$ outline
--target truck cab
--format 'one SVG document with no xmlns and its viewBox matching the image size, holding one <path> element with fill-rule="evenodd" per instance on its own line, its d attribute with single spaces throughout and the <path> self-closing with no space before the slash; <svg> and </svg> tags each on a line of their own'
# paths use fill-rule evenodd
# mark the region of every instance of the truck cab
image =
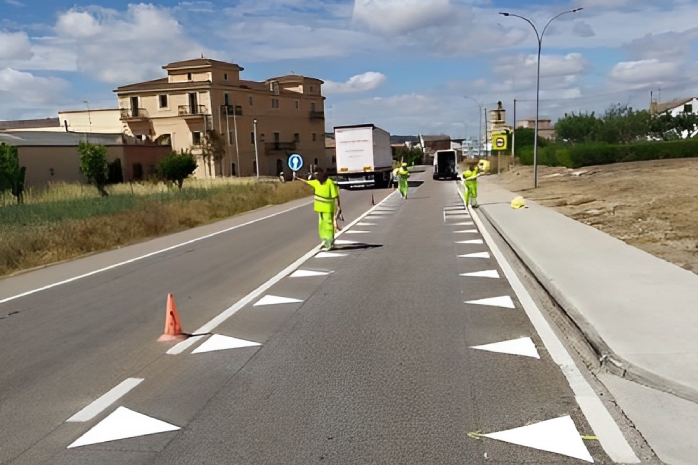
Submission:
<svg viewBox="0 0 698 465">
<path fill-rule="evenodd" d="M 457 153 L 453 150 L 437 150 L 434 156 L 433 169 L 433 179 L 448 179 L 457 180 L 458 178 L 457 163 Z"/>
</svg>

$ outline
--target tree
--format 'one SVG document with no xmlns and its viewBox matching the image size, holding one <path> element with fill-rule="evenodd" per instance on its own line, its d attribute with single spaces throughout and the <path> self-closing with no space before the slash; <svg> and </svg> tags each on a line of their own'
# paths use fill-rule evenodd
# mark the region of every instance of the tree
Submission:
<svg viewBox="0 0 698 465">
<path fill-rule="evenodd" d="M 393 157 L 395 161 L 402 161 L 408 164 L 409 167 L 415 164 L 421 163 L 423 159 L 423 153 L 421 149 L 415 147 L 411 148 L 405 147 L 399 147 L 395 152 Z"/>
<path fill-rule="evenodd" d="M 208 130 L 202 140 L 201 151 L 202 149 L 202 157 L 209 169 L 209 175 L 212 175 L 211 161 L 218 162 L 220 170 L 222 171 L 221 161 L 225 157 L 226 153 L 225 145 L 221 134 L 214 130 Z"/>
<path fill-rule="evenodd" d="M 173 151 L 162 159 L 158 164 L 157 169 L 159 175 L 168 181 L 175 183 L 181 191 L 183 183 L 186 178 L 193 174 L 197 167 L 197 163 L 195 157 L 188 151 L 183 149 L 179 152 Z"/>
<path fill-rule="evenodd" d="M 564 117 L 558 119 L 555 125 L 556 138 L 561 142 L 582 143 L 594 142 L 598 140 L 600 128 L 603 124 L 602 120 L 596 117 L 594 112 L 588 113 L 572 113 L 570 114 L 565 113 Z M 517 146 L 518 144 L 518 134 L 517 132 Z"/>
<path fill-rule="evenodd" d="M 109 176 L 109 170 L 106 156 L 107 148 L 103 145 L 94 145 L 87 142 L 80 142 L 78 149 L 80 156 L 80 170 L 87 178 L 89 183 L 95 186 L 101 195 L 104 197 L 108 196 L 105 187 L 108 182 Z"/>
<path fill-rule="evenodd" d="M 695 133 L 698 126 L 698 115 L 690 113 L 684 113 L 674 116 L 671 113 L 667 112 L 651 119 L 649 126 L 651 135 L 665 141 L 670 140 L 675 140 L 685 138 L 689 138 Z"/>
<path fill-rule="evenodd" d="M 533 147 L 535 138 L 535 128 L 515 128 L 515 150 L 521 149 L 527 147 Z M 539 135 L 538 140 L 538 147 L 544 147 L 549 145 L 549 141 Z M 510 134 L 508 140 L 509 147 L 513 146 L 512 145 L 512 139 Z"/>
<path fill-rule="evenodd" d="M 17 147 L 1 143 L 0 146 L 0 191 L 10 190 L 13 196 L 15 196 L 18 204 L 23 204 L 23 198 L 26 167 L 20 167 Z"/>
<path fill-rule="evenodd" d="M 607 109 L 602 119 L 603 123 L 600 129 L 598 140 L 611 144 L 625 144 L 639 140 L 645 140 L 650 131 L 650 114 L 645 110 L 636 111 L 627 105 L 618 104 L 614 104 Z"/>
</svg>

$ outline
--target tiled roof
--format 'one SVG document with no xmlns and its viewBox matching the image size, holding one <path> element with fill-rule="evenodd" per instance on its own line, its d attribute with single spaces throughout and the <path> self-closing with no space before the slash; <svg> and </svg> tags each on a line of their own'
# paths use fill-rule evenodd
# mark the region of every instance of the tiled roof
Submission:
<svg viewBox="0 0 698 465">
<path fill-rule="evenodd" d="M 0 121 L 0 130 L 15 129 L 28 129 L 37 128 L 56 127 L 60 127 L 60 123 L 59 118 L 44 118 L 46 119 L 41 119 Z"/>
<path fill-rule="evenodd" d="M 687 103 L 693 100 L 696 97 L 689 97 L 691 98 L 686 98 L 674 100 L 675 101 L 661 103 L 657 103 L 655 111 L 658 115 L 666 111 L 682 106 Z"/>
<path fill-rule="evenodd" d="M 112 145 L 118 145 L 124 143 L 122 134 L 81 133 L 69 132 L 31 131 L 22 131 L 20 132 L 0 132 L 0 141 L 13 146 L 77 146 L 79 142 L 87 140 L 91 143 L 95 144 Z"/>
<path fill-rule="evenodd" d="M 199 58 L 195 59 L 181 61 L 170 63 L 162 67 L 164 69 L 189 68 L 211 67 L 228 68 L 235 68 L 241 71 L 245 69 L 236 64 L 205 58 Z"/>
</svg>

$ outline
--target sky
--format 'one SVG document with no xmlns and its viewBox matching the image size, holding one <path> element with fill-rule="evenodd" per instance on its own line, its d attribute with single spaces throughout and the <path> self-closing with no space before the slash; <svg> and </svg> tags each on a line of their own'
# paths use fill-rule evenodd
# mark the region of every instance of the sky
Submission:
<svg viewBox="0 0 698 465">
<path fill-rule="evenodd" d="M 628 105 L 636 109 L 648 109 L 651 96 L 662 102 L 698 95 L 698 0 L 257 0 L 161 1 L 149 3 L 128 3 L 112 0 L 0 0 L 0 120 L 56 117 L 58 111 L 117 107 L 115 87 L 166 76 L 164 64 L 202 56 L 242 65 L 241 79 L 257 81 L 292 73 L 324 80 L 326 130 L 331 133 L 333 126 L 372 123 L 396 135 L 447 134 L 455 138 L 478 137 L 484 109 L 492 110 L 500 100 L 507 111 L 507 123 L 512 125 L 515 100 L 517 121 L 535 117 L 538 37 L 541 33 L 540 88 L 540 116 L 556 120 L 566 113 L 591 112 L 602 114 L 612 105 Z M 528 18 L 538 31 L 522 18 L 501 15 L 502 11 Z M 545 26 L 552 17 L 579 7 L 581 11 L 563 14 Z"/>
</svg>

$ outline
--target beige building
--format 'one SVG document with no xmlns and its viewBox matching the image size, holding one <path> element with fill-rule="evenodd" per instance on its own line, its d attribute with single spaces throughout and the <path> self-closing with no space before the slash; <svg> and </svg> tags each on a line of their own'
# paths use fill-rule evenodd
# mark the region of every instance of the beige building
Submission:
<svg viewBox="0 0 698 465">
<path fill-rule="evenodd" d="M 538 121 L 538 133 L 540 138 L 551 140 L 555 139 L 555 128 L 553 124 L 551 119 L 539 118 Z M 520 120 L 518 122 L 517 128 L 526 128 L 535 129 L 535 118 L 526 119 Z"/>
<path fill-rule="evenodd" d="M 329 168 L 325 152 L 324 98 L 321 92 L 322 80 L 292 74 L 269 79 L 263 82 L 240 80 L 242 68 L 236 64 L 201 58 L 166 64 L 167 77 L 116 88 L 121 116 L 127 134 L 158 143 L 171 144 L 174 150 L 188 149 L 200 158 L 207 134 L 211 129 L 220 135 L 225 152 L 223 159 L 208 166 L 200 159 L 196 177 L 221 176 L 251 176 L 256 174 L 259 159 L 259 174 L 263 176 L 276 176 L 281 171 L 287 171 L 287 158 L 292 153 L 299 153 L 304 159 L 306 166 L 314 164 Z"/>
</svg>

